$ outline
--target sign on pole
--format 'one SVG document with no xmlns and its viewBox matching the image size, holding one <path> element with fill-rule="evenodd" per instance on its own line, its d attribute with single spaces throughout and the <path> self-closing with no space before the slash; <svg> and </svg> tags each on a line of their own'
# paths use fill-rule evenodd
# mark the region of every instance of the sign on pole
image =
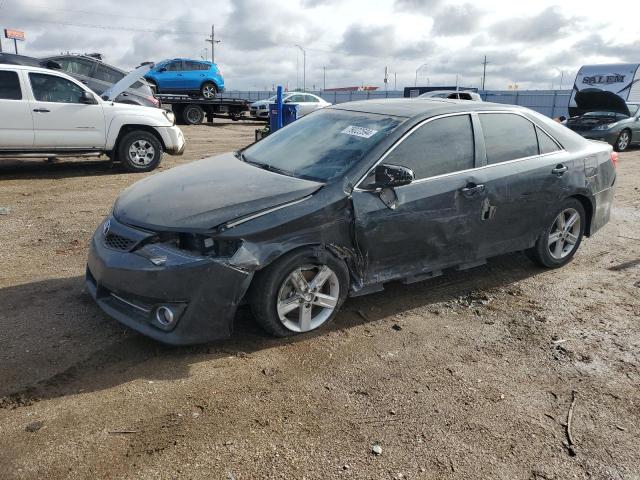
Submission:
<svg viewBox="0 0 640 480">
<path fill-rule="evenodd" d="M 15 51 L 16 54 L 18 54 L 17 41 L 24 41 L 25 39 L 25 33 L 22 31 L 17 30 L 13 29 L 4 29 L 5 38 L 9 39 L 13 39 L 14 43 Z"/>
</svg>

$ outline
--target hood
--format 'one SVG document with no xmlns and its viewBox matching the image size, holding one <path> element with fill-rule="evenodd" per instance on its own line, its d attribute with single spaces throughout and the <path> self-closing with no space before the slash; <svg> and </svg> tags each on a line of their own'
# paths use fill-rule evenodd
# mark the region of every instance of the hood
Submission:
<svg viewBox="0 0 640 480">
<path fill-rule="evenodd" d="M 270 100 L 260 100 L 255 102 L 254 101 L 251 105 L 253 106 L 268 105 L 271 103 L 275 103 L 275 101 L 273 102 L 268 101 Z"/>
<path fill-rule="evenodd" d="M 106 100 L 114 100 L 122 93 L 137 81 L 141 80 L 153 67 L 153 64 L 144 64 L 132 71 L 112 86 L 102 94 L 102 98 Z"/>
<path fill-rule="evenodd" d="M 619 113 L 629 116 L 631 115 L 624 99 L 612 92 L 596 89 L 586 89 L 576 93 L 575 98 L 577 107 L 574 111 L 570 112 L 571 116 L 583 115 L 588 112 L 601 111 Z"/>
<path fill-rule="evenodd" d="M 290 177 L 267 171 L 239 160 L 232 152 L 194 162 L 148 177 L 124 190 L 116 201 L 113 213 L 117 220 L 123 223 L 156 231 L 188 231 L 209 230 L 223 223 L 286 203 L 301 199 L 317 191 L 323 185 L 316 182 Z"/>
</svg>

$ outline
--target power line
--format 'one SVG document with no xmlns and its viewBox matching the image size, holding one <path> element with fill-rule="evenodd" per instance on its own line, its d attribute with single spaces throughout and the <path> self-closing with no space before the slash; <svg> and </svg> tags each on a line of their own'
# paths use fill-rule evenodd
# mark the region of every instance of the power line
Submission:
<svg viewBox="0 0 640 480">
<path fill-rule="evenodd" d="M 178 20 L 167 18 L 154 18 L 146 16 L 136 16 L 116 14 L 100 13 L 93 11 L 89 11 L 73 9 L 52 8 L 47 6 L 29 5 L 25 5 L 31 9 L 43 10 L 49 12 L 57 12 L 76 13 L 88 15 L 92 15 L 102 17 L 107 17 L 124 18 L 138 20 L 151 21 L 193 24 L 209 25 L 209 22 L 203 22 L 183 20 Z M 5 0 L 0 2 L 0 9 L 8 1 Z"/>
<path fill-rule="evenodd" d="M 70 22 L 65 22 L 50 20 L 37 19 L 25 17 L 8 17 L 14 20 L 19 20 L 25 22 L 34 22 L 51 24 L 87 28 L 94 28 L 108 30 L 114 30 L 135 32 L 148 33 L 155 33 L 179 36 L 202 35 L 202 32 L 186 31 L 174 31 L 167 29 L 160 30 L 156 29 L 144 29 L 129 27 L 122 27 L 109 25 L 93 24 Z"/>
</svg>

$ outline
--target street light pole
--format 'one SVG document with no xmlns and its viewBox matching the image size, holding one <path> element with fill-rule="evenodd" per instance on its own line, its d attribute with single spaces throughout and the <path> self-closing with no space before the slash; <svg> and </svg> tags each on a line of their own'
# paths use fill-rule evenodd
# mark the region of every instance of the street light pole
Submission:
<svg viewBox="0 0 640 480">
<path fill-rule="evenodd" d="M 415 74 L 414 86 L 417 86 L 418 74 L 423 68 L 427 66 L 427 64 L 425 63 L 421 65 L 416 69 Z"/>
<path fill-rule="evenodd" d="M 303 91 L 306 91 L 306 53 L 305 49 L 301 46 L 297 44 L 296 43 L 296 47 L 303 53 Z"/>
</svg>

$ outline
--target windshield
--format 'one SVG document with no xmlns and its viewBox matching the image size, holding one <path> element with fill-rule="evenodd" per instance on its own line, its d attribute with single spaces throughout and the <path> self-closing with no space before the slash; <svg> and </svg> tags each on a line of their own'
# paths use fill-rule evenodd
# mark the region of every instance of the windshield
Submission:
<svg viewBox="0 0 640 480">
<path fill-rule="evenodd" d="M 242 152 L 244 158 L 247 162 L 256 164 L 264 168 L 293 176 L 324 182 L 343 176 L 347 170 L 359 162 L 367 153 L 404 120 L 401 118 L 368 113 L 346 111 L 334 109 L 325 109 L 306 116 L 249 147 Z"/>
</svg>

